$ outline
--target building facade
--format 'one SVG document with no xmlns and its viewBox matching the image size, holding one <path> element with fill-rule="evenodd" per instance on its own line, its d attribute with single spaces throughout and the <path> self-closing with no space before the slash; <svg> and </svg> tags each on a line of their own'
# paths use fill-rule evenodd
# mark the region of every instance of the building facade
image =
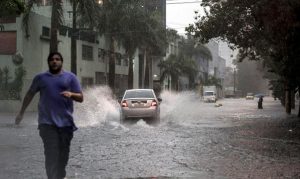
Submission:
<svg viewBox="0 0 300 179">
<path fill-rule="evenodd" d="M 48 70 L 47 57 L 49 53 L 50 37 L 50 14 L 51 6 L 45 1 L 44 5 L 36 6 L 30 14 L 29 25 L 29 36 L 26 35 L 22 20 L 22 16 L 10 18 L 2 18 L 0 21 L 3 26 L 0 33 L 0 38 L 1 42 L 0 49 L 0 76 L 1 92 L 5 92 L 5 95 L 1 95 L 0 104 L 1 111 L 7 112 L 20 110 L 21 102 L 32 81 L 33 77 L 37 74 Z M 77 76 L 83 87 L 88 87 L 96 85 L 107 85 L 109 47 L 104 38 L 92 33 L 88 33 L 80 32 L 77 41 Z M 64 69 L 70 72 L 71 64 L 71 22 L 70 24 L 71 17 L 68 12 L 71 7 L 67 2 L 64 6 L 65 17 L 63 26 L 59 29 L 58 40 L 58 51 L 61 52 L 64 58 Z M 128 70 L 128 60 L 125 56 L 123 47 L 118 47 L 116 51 L 115 85 L 117 93 L 127 88 Z M 137 88 L 139 79 L 138 71 L 139 63 L 137 50 L 134 60 L 134 88 Z M 36 109 L 37 100 L 35 98 L 33 104 L 28 107 L 28 112 Z M 22 86 L 21 90 L 12 88 L 17 85 Z M 16 81 L 19 79 L 18 83 Z"/>
</svg>

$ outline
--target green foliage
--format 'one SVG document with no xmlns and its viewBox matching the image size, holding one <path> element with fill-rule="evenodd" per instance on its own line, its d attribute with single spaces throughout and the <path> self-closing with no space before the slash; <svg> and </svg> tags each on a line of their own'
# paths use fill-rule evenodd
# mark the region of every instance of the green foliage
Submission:
<svg viewBox="0 0 300 179">
<path fill-rule="evenodd" d="M 0 17 L 5 17 L 10 16 L 8 17 L 19 15 L 25 11 L 25 3 L 23 1 L 19 0 L 1 0 L 0 3 Z"/>
<path fill-rule="evenodd" d="M 23 86 L 23 81 L 26 74 L 26 72 L 23 66 L 21 65 L 15 69 L 15 77 L 11 82 L 10 79 L 12 78 L 9 74 L 10 70 L 8 67 L 4 67 L 2 70 L 0 67 L 0 100 L 20 100 L 21 98 L 21 93 Z"/>
<path fill-rule="evenodd" d="M 209 60 L 212 60 L 212 55 L 210 51 L 207 47 L 202 44 L 197 42 L 192 36 L 188 36 L 188 39 L 183 39 L 181 43 L 181 51 L 186 55 L 191 58 L 196 55 L 202 56 L 203 57 Z"/>
<path fill-rule="evenodd" d="M 221 80 L 217 78 L 214 76 L 208 76 L 208 78 L 205 82 L 204 85 L 208 86 L 212 86 L 213 85 L 217 87 L 218 88 L 222 89 Z"/>
<path fill-rule="evenodd" d="M 166 32 L 167 40 L 168 43 L 173 42 L 174 42 L 179 39 L 180 39 L 180 37 L 175 29 L 167 28 Z"/>
<path fill-rule="evenodd" d="M 239 48 L 239 60 L 241 61 L 247 57 L 250 60 L 264 60 L 265 66 L 272 72 L 281 77 L 281 85 L 285 85 L 287 89 L 292 90 L 300 86 L 300 64 L 299 60 L 300 40 L 300 0 L 246 0 L 232 0 L 228 1 L 218 0 L 203 0 L 201 5 L 206 8 L 206 15 L 202 16 L 198 15 L 194 24 L 185 29 L 197 38 L 202 42 L 207 42 L 213 38 L 219 38 L 233 44 L 232 48 Z"/>
<path fill-rule="evenodd" d="M 114 39 L 115 42 L 110 41 L 109 43 L 113 43 L 117 42 L 119 46 L 122 45 L 125 49 L 127 55 L 129 59 L 129 76 L 128 74 L 129 82 L 128 87 L 130 88 L 132 87 L 133 71 L 132 65 L 133 55 L 138 47 L 141 51 L 147 51 L 147 60 L 149 60 L 151 55 L 162 55 L 166 46 L 165 30 L 162 24 L 158 19 L 159 15 L 156 11 L 150 11 L 145 8 L 145 1 L 129 0 L 104 0 L 100 11 L 100 15 L 98 21 L 99 22 L 98 27 L 99 33 L 104 35 L 108 39 Z M 110 45 L 111 49 L 109 50 L 113 51 L 112 46 Z M 114 68 L 114 65 L 112 64 L 111 68 Z M 110 61 L 114 61 L 112 58 Z M 112 76 L 115 74 L 109 74 Z M 113 77 L 109 78 L 113 80 Z"/>
<path fill-rule="evenodd" d="M 165 61 L 161 61 L 158 66 L 159 66 L 162 71 L 161 78 L 160 80 L 163 81 L 163 80 L 171 78 L 175 83 L 171 83 L 174 85 L 172 87 L 174 90 L 177 80 L 178 82 L 179 76 L 184 75 L 188 76 L 190 80 L 190 83 L 192 83 L 197 72 L 195 61 L 189 58 L 184 57 L 183 53 L 177 56 L 173 54 L 171 54 Z"/>
</svg>

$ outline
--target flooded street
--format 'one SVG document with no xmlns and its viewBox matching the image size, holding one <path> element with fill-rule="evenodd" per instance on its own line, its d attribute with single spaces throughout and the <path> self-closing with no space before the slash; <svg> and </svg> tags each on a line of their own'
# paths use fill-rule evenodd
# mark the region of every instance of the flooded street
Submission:
<svg viewBox="0 0 300 179">
<path fill-rule="evenodd" d="M 217 108 L 214 103 L 203 103 L 198 95 L 191 92 L 178 93 L 164 92 L 160 95 L 163 100 L 161 104 L 161 123 L 157 126 L 149 125 L 141 119 L 135 123 L 120 125 L 119 120 L 118 103 L 111 97 L 109 89 L 102 87 L 87 90 L 85 96 L 85 103 L 76 106 L 76 122 L 79 128 L 75 133 L 71 148 L 70 159 L 67 170 L 67 178 L 126 178 L 149 177 L 183 177 L 206 178 L 300 178 L 300 155 L 299 124 L 296 120 L 295 115 L 287 116 L 279 102 L 266 97 L 263 104 L 264 110 L 257 110 L 257 99 L 252 100 L 238 99 L 222 99 L 216 103 L 223 105 Z M 19 127 L 14 127 L 8 123 L 2 123 L 0 128 L 2 145 L 0 149 L 2 153 L 0 165 L 2 176 L 6 178 L 14 174 L 14 178 L 44 178 L 44 159 L 42 151 L 42 142 L 38 135 L 35 114 L 28 113 L 26 117 L 30 118 Z M 9 114 L 7 118 L 13 118 Z"/>
</svg>

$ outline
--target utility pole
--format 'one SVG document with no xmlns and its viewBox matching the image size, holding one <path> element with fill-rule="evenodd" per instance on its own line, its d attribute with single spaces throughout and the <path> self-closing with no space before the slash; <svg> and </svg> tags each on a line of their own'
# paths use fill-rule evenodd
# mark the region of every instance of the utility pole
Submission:
<svg viewBox="0 0 300 179">
<path fill-rule="evenodd" d="M 233 93 L 235 97 L 236 94 L 236 68 L 233 68 Z"/>
</svg>

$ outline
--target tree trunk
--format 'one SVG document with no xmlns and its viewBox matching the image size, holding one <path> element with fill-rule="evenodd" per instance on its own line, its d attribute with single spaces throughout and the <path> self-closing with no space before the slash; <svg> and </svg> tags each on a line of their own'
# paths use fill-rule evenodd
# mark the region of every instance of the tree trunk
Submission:
<svg viewBox="0 0 300 179">
<path fill-rule="evenodd" d="M 109 57 L 110 55 L 109 64 L 109 83 L 108 81 L 109 86 L 114 93 L 115 91 L 115 42 L 116 44 L 115 39 L 113 36 L 111 36 L 110 41 L 110 53 Z"/>
<path fill-rule="evenodd" d="M 285 104 L 286 112 L 287 114 L 291 114 L 291 91 L 289 85 L 286 84 L 286 86 L 285 91 L 286 89 L 285 94 Z"/>
<path fill-rule="evenodd" d="M 50 42 L 50 53 L 53 52 L 57 52 L 58 50 L 58 39 L 57 34 L 59 25 L 59 15 L 56 10 L 55 7 L 59 6 L 60 3 L 63 3 L 59 0 L 53 0 L 52 3 L 53 3 L 52 6 L 51 23 Z"/>
<path fill-rule="evenodd" d="M 291 109 L 295 109 L 295 90 L 293 90 L 295 89 L 291 90 Z"/>
<path fill-rule="evenodd" d="M 298 117 L 300 117 L 300 101 L 299 99 L 299 104 L 298 113 Z"/>
<path fill-rule="evenodd" d="M 79 34 L 75 33 L 77 32 L 77 24 L 76 19 L 77 21 L 77 15 L 76 11 L 77 3 L 75 2 L 73 2 L 73 20 L 72 27 L 71 44 L 71 72 L 75 74 L 77 74 L 77 49 L 76 38 Z"/>
<path fill-rule="evenodd" d="M 146 63 L 147 59 L 147 51 L 145 48 L 144 52 L 143 63 L 143 67 L 142 82 L 142 88 L 145 88 L 145 81 L 146 69 L 146 65 L 147 61 Z"/>
<path fill-rule="evenodd" d="M 133 59 L 131 55 L 128 60 L 129 60 L 129 64 L 128 75 L 128 89 L 133 89 Z"/>
<path fill-rule="evenodd" d="M 168 76 L 168 90 L 170 90 L 170 76 Z"/>
<path fill-rule="evenodd" d="M 149 78 L 150 70 L 150 62 L 149 58 L 151 57 L 146 56 L 146 61 L 145 72 L 144 87 L 146 88 L 150 88 L 150 76 Z"/>
</svg>

